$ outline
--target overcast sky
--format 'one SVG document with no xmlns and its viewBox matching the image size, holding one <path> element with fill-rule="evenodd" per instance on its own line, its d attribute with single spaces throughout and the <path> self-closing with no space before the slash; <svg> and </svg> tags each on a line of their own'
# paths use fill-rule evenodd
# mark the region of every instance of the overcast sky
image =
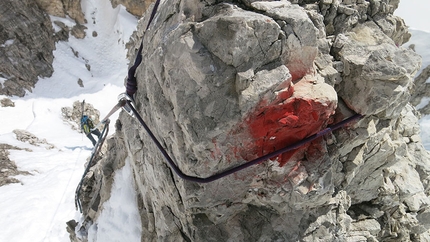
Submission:
<svg viewBox="0 0 430 242">
<path fill-rule="evenodd" d="M 395 15 L 402 17 L 405 21 L 406 25 L 414 29 L 422 30 L 430 33 L 430 0 L 401 0 L 400 3 L 399 8 L 395 11 Z"/>
</svg>

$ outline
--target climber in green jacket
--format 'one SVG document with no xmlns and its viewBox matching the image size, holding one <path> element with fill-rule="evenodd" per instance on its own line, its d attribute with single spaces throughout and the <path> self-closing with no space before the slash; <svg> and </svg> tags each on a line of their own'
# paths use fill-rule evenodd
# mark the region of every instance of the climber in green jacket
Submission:
<svg viewBox="0 0 430 242">
<path fill-rule="evenodd" d="M 96 135 L 100 140 L 101 135 L 100 131 L 96 128 L 97 129 L 94 129 L 94 125 L 92 121 L 87 115 L 83 115 L 81 119 L 81 127 L 84 132 L 89 139 L 90 139 L 94 146 L 95 146 L 97 142 L 96 141 L 92 135 L 92 134 Z"/>
</svg>

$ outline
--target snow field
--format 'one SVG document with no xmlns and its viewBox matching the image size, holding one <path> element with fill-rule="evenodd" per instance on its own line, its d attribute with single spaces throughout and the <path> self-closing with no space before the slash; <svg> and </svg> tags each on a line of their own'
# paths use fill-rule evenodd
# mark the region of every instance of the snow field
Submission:
<svg viewBox="0 0 430 242">
<path fill-rule="evenodd" d="M 19 175 L 15 177 L 22 182 L 0 187 L 0 228 L 0 242 L 6 241 L 21 242 L 36 241 L 64 242 L 69 240 L 66 230 L 66 222 L 72 219 L 79 221 L 82 215 L 75 210 L 74 200 L 75 190 L 85 169 L 84 165 L 91 153 L 92 145 L 88 138 L 74 129 L 62 119 L 61 107 L 71 107 L 76 100 L 85 100 L 99 110 L 102 119 L 117 102 L 117 95 L 126 90 L 123 85 L 127 72 L 128 62 L 126 58 L 125 44 L 136 27 L 137 19 L 126 12 L 123 6 L 112 9 L 109 0 L 89 0 L 82 2 L 82 8 L 88 21 L 85 39 L 76 39 L 71 35 L 68 42 L 57 42 L 54 54 L 54 72 L 52 77 L 40 79 L 35 88 L 23 98 L 11 97 L 16 107 L 0 107 L 0 142 L 31 150 L 11 150 L 9 158 L 15 162 L 19 170 L 28 171 L 32 175 Z M 121 228 L 129 222 L 134 226 L 127 227 L 123 232 L 129 236 L 125 241 L 140 241 L 140 221 L 138 215 L 130 173 L 124 177 L 114 178 L 117 189 L 130 189 L 116 198 L 123 200 L 107 204 L 128 204 L 127 210 L 117 210 L 124 220 L 119 220 L 119 224 L 106 223 L 102 218 L 99 222 L 100 232 L 93 228 L 99 238 L 116 238 L 102 231 L 116 231 L 115 236 L 123 233 L 119 230 L 114 230 L 109 227 Z M 17 140 L 13 130 L 23 128 L 56 147 L 48 150 L 46 145 L 35 146 Z M 61 18 L 51 16 L 51 20 L 61 21 L 71 27 L 75 22 L 69 18 Z M 111 116 L 110 134 L 115 131 L 114 124 L 119 112 Z M 83 87 L 78 85 L 78 79 L 82 79 Z M 105 211 L 110 211 L 110 205 L 106 205 Z M 110 219 L 108 214 L 101 217 Z M 58 32 L 58 27 L 54 26 Z M 98 34 L 93 36 L 93 32 Z"/>
</svg>

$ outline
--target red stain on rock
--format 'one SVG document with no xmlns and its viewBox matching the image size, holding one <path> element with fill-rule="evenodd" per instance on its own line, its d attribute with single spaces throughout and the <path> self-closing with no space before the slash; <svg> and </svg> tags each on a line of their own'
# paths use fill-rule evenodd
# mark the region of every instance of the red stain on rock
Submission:
<svg viewBox="0 0 430 242">
<path fill-rule="evenodd" d="M 332 111 L 327 109 L 333 108 L 334 105 L 329 105 L 323 101 L 306 97 L 295 95 L 292 83 L 291 86 L 276 94 L 276 98 L 271 101 L 265 100 L 261 100 L 253 112 L 248 114 L 243 123 L 229 133 L 227 142 L 222 145 L 227 145 L 230 154 L 226 154 L 228 160 L 244 159 L 250 161 L 257 158 L 298 142 L 322 129 L 326 126 Z M 277 156 L 280 167 L 287 163 L 290 159 L 299 160 L 305 156 L 310 157 L 322 157 L 324 149 L 307 149 L 310 144 L 306 144 L 300 148 Z M 320 143 L 311 145 L 314 147 L 322 147 L 322 138 L 313 142 Z M 295 85 L 303 85 L 301 82 Z M 302 82 L 306 85 L 310 83 Z"/>
<path fill-rule="evenodd" d="M 306 100 L 293 97 L 284 101 L 277 100 L 269 105 L 261 108 L 250 114 L 249 118 L 247 118 L 246 123 L 253 138 L 253 142 L 257 148 L 252 153 L 257 156 L 262 156 L 297 142 L 319 131 L 325 123 L 328 117 L 322 117 L 327 107 L 313 100 Z M 282 154 L 277 158 L 281 166 L 285 164 L 298 150 Z"/>
</svg>

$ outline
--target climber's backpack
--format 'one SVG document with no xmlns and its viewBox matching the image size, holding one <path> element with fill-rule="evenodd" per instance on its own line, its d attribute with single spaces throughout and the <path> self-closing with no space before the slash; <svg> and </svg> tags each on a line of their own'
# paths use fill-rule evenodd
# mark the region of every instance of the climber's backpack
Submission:
<svg viewBox="0 0 430 242">
<path fill-rule="evenodd" d="M 86 134 L 90 133 L 92 128 L 94 128 L 94 125 L 92 121 L 88 116 L 84 115 L 83 115 L 81 119 L 81 126 L 84 131 Z"/>
</svg>

